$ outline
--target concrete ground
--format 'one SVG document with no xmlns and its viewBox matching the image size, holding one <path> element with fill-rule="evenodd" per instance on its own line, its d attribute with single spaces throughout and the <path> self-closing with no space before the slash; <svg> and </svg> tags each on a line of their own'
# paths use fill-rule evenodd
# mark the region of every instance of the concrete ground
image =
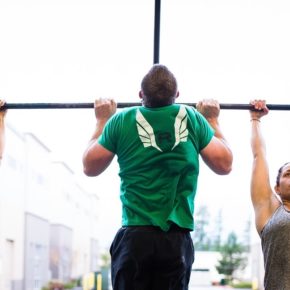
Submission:
<svg viewBox="0 0 290 290">
<path fill-rule="evenodd" d="M 229 286 L 192 286 L 188 289 L 191 290 L 226 290 L 235 289 Z M 246 289 L 245 288 L 242 290 L 251 290 L 250 288 Z"/>
</svg>

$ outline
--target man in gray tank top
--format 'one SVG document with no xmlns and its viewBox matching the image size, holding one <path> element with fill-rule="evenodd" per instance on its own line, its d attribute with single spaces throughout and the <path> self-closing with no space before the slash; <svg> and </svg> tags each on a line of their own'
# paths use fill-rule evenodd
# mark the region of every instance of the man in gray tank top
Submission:
<svg viewBox="0 0 290 290">
<path fill-rule="evenodd" d="M 290 290 L 290 194 L 290 163 L 286 163 L 279 169 L 274 190 L 272 190 L 270 182 L 268 164 L 267 165 L 265 144 L 260 126 L 261 124 L 260 118 L 267 115 L 269 111 L 264 100 L 254 100 L 251 103 L 255 109 L 250 111 L 252 130 L 251 146 L 253 155 L 253 163 L 251 181 L 251 197 L 254 209 L 255 215 L 256 228 L 261 238 L 265 269 L 264 284 L 265 290 Z"/>
</svg>

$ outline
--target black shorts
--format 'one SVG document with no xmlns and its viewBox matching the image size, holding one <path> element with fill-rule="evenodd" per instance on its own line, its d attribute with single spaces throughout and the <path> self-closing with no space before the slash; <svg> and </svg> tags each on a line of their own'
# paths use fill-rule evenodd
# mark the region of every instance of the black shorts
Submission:
<svg viewBox="0 0 290 290">
<path fill-rule="evenodd" d="M 117 233 L 113 241 L 110 249 L 111 259 L 111 274 L 113 289 L 116 290 L 187 290 L 191 272 L 192 265 L 194 261 L 194 249 L 189 230 L 179 228 L 175 226 L 166 233 L 157 227 L 146 226 L 122 227 Z"/>
</svg>

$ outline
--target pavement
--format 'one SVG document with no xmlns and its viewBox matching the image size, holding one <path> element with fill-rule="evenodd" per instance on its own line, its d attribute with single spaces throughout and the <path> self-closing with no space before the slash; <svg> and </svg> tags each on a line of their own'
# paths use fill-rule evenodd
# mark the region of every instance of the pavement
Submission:
<svg viewBox="0 0 290 290">
<path fill-rule="evenodd" d="M 189 290 L 226 290 L 235 289 L 229 286 L 191 286 L 190 285 Z M 251 288 L 243 288 L 243 290 L 251 290 Z"/>
<path fill-rule="evenodd" d="M 188 290 L 228 290 L 233 288 L 228 288 L 227 286 L 227 288 L 224 286 L 212 286 L 196 285 L 189 285 L 189 286 Z"/>
</svg>

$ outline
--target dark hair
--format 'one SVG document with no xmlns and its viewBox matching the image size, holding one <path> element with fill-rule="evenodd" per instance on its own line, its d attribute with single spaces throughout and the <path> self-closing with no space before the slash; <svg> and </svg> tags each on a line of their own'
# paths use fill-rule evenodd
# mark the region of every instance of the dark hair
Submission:
<svg viewBox="0 0 290 290">
<path fill-rule="evenodd" d="M 276 179 L 276 186 L 279 186 L 280 184 L 280 180 L 282 173 L 283 170 L 286 165 L 290 164 L 290 162 L 287 162 L 281 166 L 278 171 L 278 173 Z"/>
<path fill-rule="evenodd" d="M 177 82 L 175 76 L 169 70 L 165 65 L 155 64 L 144 77 L 141 83 L 141 89 L 143 93 L 143 102 L 146 107 L 160 107 L 173 104 L 177 93 Z"/>
</svg>

